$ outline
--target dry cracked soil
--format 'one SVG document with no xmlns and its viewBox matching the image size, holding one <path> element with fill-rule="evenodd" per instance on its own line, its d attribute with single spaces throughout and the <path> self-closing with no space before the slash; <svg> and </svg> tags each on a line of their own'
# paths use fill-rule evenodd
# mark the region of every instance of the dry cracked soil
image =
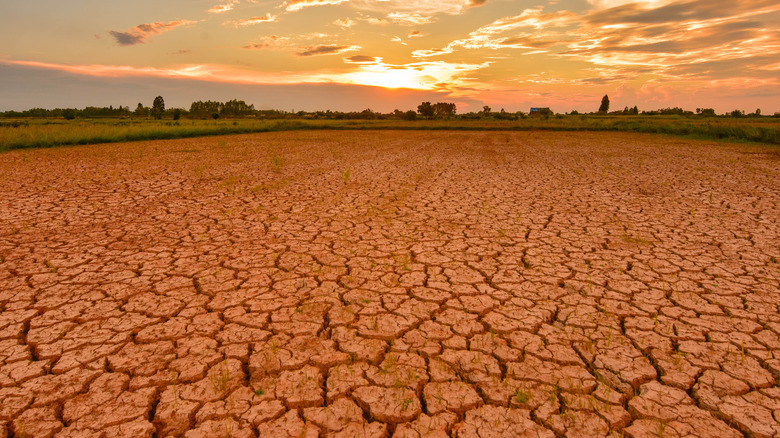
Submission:
<svg viewBox="0 0 780 438">
<path fill-rule="evenodd" d="M 780 156 L 775 148 L 616 133 L 322 132 L 308 131 L 7 152 L 0 155 L 0 437 L 561 437 L 630 436 L 772 437 L 780 435 L 780 184 Z"/>
</svg>

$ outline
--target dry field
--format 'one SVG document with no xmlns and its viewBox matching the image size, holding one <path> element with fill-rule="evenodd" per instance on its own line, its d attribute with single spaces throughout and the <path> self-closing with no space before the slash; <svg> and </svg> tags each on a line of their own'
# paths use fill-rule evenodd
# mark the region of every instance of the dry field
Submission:
<svg viewBox="0 0 780 438">
<path fill-rule="evenodd" d="M 0 437 L 477 437 L 632 436 L 772 437 L 780 435 L 780 157 L 777 148 L 682 140 L 640 134 L 532 132 L 296 132 L 6 152 L 0 155 Z"/>
</svg>

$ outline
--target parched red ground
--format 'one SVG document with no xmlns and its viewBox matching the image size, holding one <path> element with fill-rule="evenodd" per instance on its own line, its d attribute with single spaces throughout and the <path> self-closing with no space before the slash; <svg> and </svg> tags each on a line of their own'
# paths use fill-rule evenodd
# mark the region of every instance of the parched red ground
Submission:
<svg viewBox="0 0 780 438">
<path fill-rule="evenodd" d="M 772 437 L 780 435 L 780 157 L 777 149 L 618 133 L 294 132 L 0 153 L 0 437 L 477 437 L 632 436 Z"/>
</svg>

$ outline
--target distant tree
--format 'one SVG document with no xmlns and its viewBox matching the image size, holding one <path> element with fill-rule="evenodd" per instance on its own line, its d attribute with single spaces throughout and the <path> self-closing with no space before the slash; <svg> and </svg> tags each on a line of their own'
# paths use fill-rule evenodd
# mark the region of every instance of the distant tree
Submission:
<svg viewBox="0 0 780 438">
<path fill-rule="evenodd" d="M 608 95 L 606 95 L 602 98 L 601 103 L 598 112 L 601 113 L 607 113 L 609 109 L 610 102 L 609 101 Z"/>
<path fill-rule="evenodd" d="M 630 114 L 634 115 L 638 115 L 639 114 L 638 107 L 635 105 L 634 107 L 630 109 Z"/>
<path fill-rule="evenodd" d="M 173 120 L 179 120 L 181 116 L 181 110 L 178 108 L 177 108 L 173 110 Z"/>
<path fill-rule="evenodd" d="M 72 120 L 76 118 L 76 110 L 74 109 L 64 109 L 62 113 L 63 117 L 67 120 Z"/>
<path fill-rule="evenodd" d="M 146 111 L 142 103 L 139 102 L 134 112 L 134 115 L 139 116 L 144 116 L 146 115 Z"/>
<path fill-rule="evenodd" d="M 254 113 L 255 110 L 253 105 L 248 105 L 245 101 L 233 99 L 224 103 L 219 104 L 219 111 L 221 115 L 226 116 L 231 116 L 236 117 L 248 115 Z"/>
<path fill-rule="evenodd" d="M 155 119 L 161 119 L 164 111 L 165 111 L 165 105 L 164 100 L 162 96 L 158 96 L 153 100 L 152 110 L 152 114 Z"/>
<path fill-rule="evenodd" d="M 700 114 L 701 116 L 710 117 L 714 117 L 716 114 L 714 109 L 712 108 L 699 108 L 701 109 L 697 109 L 697 114 Z"/>
<path fill-rule="evenodd" d="M 216 112 L 211 115 L 211 117 L 215 120 L 217 120 L 220 116 L 220 114 Z"/>
<path fill-rule="evenodd" d="M 483 105 L 483 109 L 482 113 L 485 114 L 489 114 L 491 112 L 491 108 L 489 106 L 485 105 L 484 107 Z"/>
<path fill-rule="evenodd" d="M 456 111 L 456 103 L 451 103 L 439 102 L 433 105 L 434 113 L 435 117 L 447 117 L 455 115 Z"/>
<path fill-rule="evenodd" d="M 579 112 L 577 110 L 573 110 L 568 114 L 573 115 L 579 115 Z"/>
<path fill-rule="evenodd" d="M 417 114 L 415 111 L 411 110 L 410 110 L 404 113 L 404 119 L 410 121 L 416 120 L 417 116 Z"/>
<path fill-rule="evenodd" d="M 736 109 L 737 110 L 734 110 L 729 114 L 733 117 L 740 117 L 744 116 L 744 112 L 740 110 Z"/>
<path fill-rule="evenodd" d="M 207 117 L 214 113 L 220 113 L 221 102 L 209 101 L 198 101 L 192 103 L 189 111 L 191 115 L 194 115 L 200 117 Z"/>
<path fill-rule="evenodd" d="M 423 102 L 418 106 L 417 111 L 421 115 L 425 117 L 432 117 L 434 114 L 434 108 L 431 102 Z"/>
<path fill-rule="evenodd" d="M 759 116 L 761 115 L 761 111 L 758 107 L 754 113 L 755 116 Z"/>
<path fill-rule="evenodd" d="M 550 108 L 546 107 L 542 108 L 539 108 L 539 114 L 543 116 L 544 117 L 548 117 L 554 114 L 552 110 Z"/>
</svg>

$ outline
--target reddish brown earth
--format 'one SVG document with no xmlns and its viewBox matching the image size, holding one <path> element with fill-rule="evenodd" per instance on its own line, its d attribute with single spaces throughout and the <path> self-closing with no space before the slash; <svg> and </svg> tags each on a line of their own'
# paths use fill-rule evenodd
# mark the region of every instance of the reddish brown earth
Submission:
<svg viewBox="0 0 780 438">
<path fill-rule="evenodd" d="M 0 153 L 0 437 L 458 437 L 651 436 L 762 437 L 780 436 L 780 156 L 777 149 L 617 133 L 292 132 Z"/>
</svg>

